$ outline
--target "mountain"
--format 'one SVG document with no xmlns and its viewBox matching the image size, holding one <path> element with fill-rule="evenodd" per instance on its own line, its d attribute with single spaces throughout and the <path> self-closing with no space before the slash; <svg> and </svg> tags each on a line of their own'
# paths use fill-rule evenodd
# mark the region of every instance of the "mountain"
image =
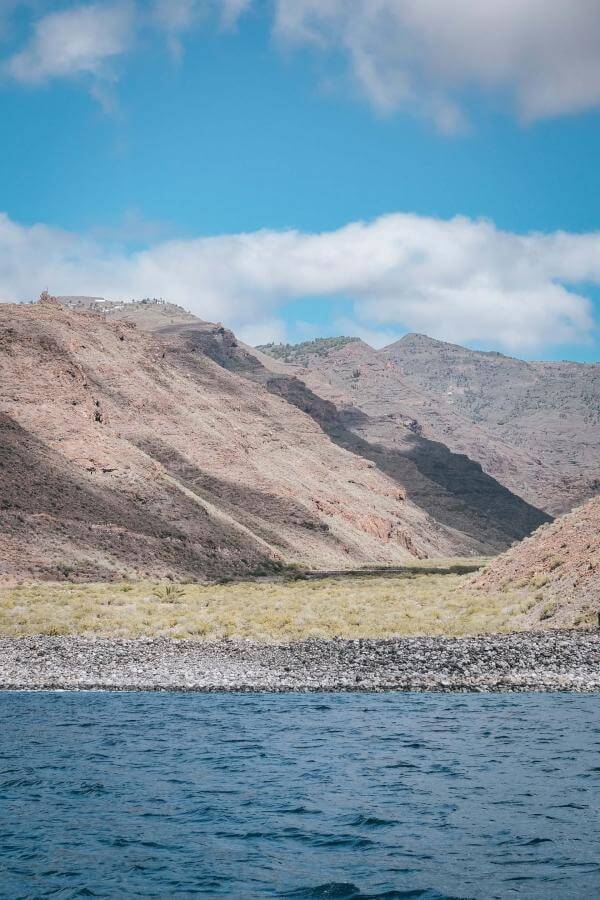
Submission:
<svg viewBox="0 0 600 900">
<path fill-rule="evenodd" d="M 498 354 L 473 351 L 418 335 L 409 335 L 378 352 L 360 340 L 345 338 L 319 340 L 297 345 L 270 345 L 258 348 L 274 371 L 292 373 L 338 406 L 357 434 L 391 447 L 406 445 L 406 430 L 479 463 L 485 472 L 518 496 L 551 514 L 559 514 L 600 491 L 600 457 L 596 451 L 600 441 L 600 366 L 572 363 L 529 363 Z"/>
<path fill-rule="evenodd" d="M 435 399 L 443 415 L 452 411 L 481 432 L 492 436 L 515 454 L 516 467 L 509 466 L 502 473 L 490 453 L 483 459 L 485 448 L 474 446 L 482 440 L 478 436 L 464 448 L 489 471 L 518 493 L 554 514 L 562 512 L 600 491 L 600 365 L 569 362 L 527 362 L 492 352 L 481 352 L 411 334 L 381 351 L 381 356 L 392 364 L 409 385 Z M 455 439 L 446 434 L 451 447 Z"/>
<path fill-rule="evenodd" d="M 412 503 L 426 513 L 429 520 L 453 536 L 452 541 L 466 553 L 496 553 L 528 534 L 549 517 L 523 501 L 482 471 L 480 465 L 462 455 L 452 453 L 443 443 L 431 441 L 407 427 L 393 427 L 394 439 L 387 444 L 381 441 L 379 432 L 370 428 L 370 420 L 355 409 L 349 411 L 332 401 L 323 384 L 310 385 L 274 362 L 272 358 L 240 343 L 232 332 L 218 324 L 184 321 L 164 325 L 157 312 L 154 332 L 177 353 L 202 352 L 223 368 L 257 384 L 313 419 L 332 443 L 362 459 L 394 481 Z M 367 348 L 362 342 L 334 339 L 355 348 Z M 128 318 L 133 322 L 138 306 L 129 309 Z M 318 342 L 320 349 L 331 342 Z M 143 313 L 146 326 L 148 313 L 147 308 Z"/>
<path fill-rule="evenodd" d="M 527 539 L 494 560 L 472 580 L 474 587 L 486 590 L 523 589 L 534 592 L 534 603 L 526 615 L 529 626 L 541 621 L 554 626 L 571 626 L 583 623 L 597 625 L 600 612 L 600 497 L 595 497 L 550 524 L 542 527 Z"/>
<path fill-rule="evenodd" d="M 503 549 L 541 517 L 498 486 L 507 506 L 505 519 L 473 513 L 456 501 L 466 525 L 433 515 L 410 498 L 393 466 L 360 442 L 355 450 L 340 421 L 341 434 L 332 438 L 319 419 L 337 422 L 335 407 L 308 393 L 297 379 L 274 376 L 223 327 L 192 320 L 185 311 L 164 310 L 152 302 L 98 313 L 49 300 L 35 305 L 0 305 L 0 575 L 7 577 L 98 579 L 141 576 L 206 578 L 268 570 L 293 562 L 320 568 L 345 568 L 363 564 L 397 564 L 415 556 L 479 553 Z M 146 331 L 130 320 L 132 316 L 147 327 L 159 320 L 162 333 Z"/>
</svg>

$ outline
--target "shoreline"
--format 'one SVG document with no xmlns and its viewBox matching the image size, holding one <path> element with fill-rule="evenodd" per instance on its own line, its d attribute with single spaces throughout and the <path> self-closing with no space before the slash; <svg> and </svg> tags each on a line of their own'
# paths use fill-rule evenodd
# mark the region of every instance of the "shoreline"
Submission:
<svg viewBox="0 0 600 900">
<path fill-rule="evenodd" d="M 380 692 L 385 691 L 488 692 L 559 691 L 600 692 L 600 631 L 594 628 L 454 637 L 401 637 L 389 639 L 308 639 L 280 645 L 232 639 L 212 641 L 153 638 L 130 639 L 69 636 L 0 637 L 0 691 L 65 691 L 290 692 Z"/>
</svg>

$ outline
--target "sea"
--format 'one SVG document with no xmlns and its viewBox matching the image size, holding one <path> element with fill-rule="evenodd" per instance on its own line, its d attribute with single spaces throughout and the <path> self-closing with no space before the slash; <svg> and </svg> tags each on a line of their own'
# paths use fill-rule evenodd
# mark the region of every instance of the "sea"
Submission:
<svg viewBox="0 0 600 900">
<path fill-rule="evenodd" d="M 594 898 L 600 896 L 600 696 L 588 694 L 502 694 L 368 693 L 336 694 L 0 692 L 0 897 L 5 898 L 59 897 L 164 898 L 194 897 L 371 898 Z"/>
</svg>

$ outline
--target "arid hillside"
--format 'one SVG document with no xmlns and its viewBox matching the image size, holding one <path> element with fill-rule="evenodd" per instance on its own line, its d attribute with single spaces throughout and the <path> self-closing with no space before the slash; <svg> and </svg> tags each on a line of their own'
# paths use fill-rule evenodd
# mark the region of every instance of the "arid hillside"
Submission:
<svg viewBox="0 0 600 900">
<path fill-rule="evenodd" d="M 152 331 L 167 325 L 194 322 L 198 321 L 197 317 L 178 305 L 153 298 L 148 298 L 141 300 L 128 302 L 110 301 L 101 297 L 79 296 L 59 296 L 55 298 L 61 305 L 74 310 L 97 313 L 111 319 L 125 322 L 130 321 L 143 330 Z"/>
<path fill-rule="evenodd" d="M 469 422 L 473 430 L 479 429 L 512 450 L 516 464 L 509 477 L 518 493 L 554 514 L 564 512 L 600 491 L 600 365 L 569 362 L 528 362 L 492 352 L 478 352 L 411 333 L 380 352 L 382 357 L 393 365 L 408 384 L 434 400 L 445 413 L 450 410 Z M 486 470 L 508 483 L 496 469 L 493 458 L 480 459 Z M 477 458 L 480 451 L 476 449 L 472 455 Z"/>
<path fill-rule="evenodd" d="M 483 470 L 514 493 L 553 515 L 562 513 L 600 491 L 600 366 L 571 363 L 528 363 L 496 353 L 481 353 L 416 335 L 409 335 L 379 352 L 357 339 L 335 338 L 294 345 L 269 345 L 258 349 L 274 362 L 265 363 L 279 371 L 293 372 L 315 391 L 336 404 L 354 431 L 388 446 L 406 446 L 407 431 L 444 446 L 481 464 Z"/>
<path fill-rule="evenodd" d="M 527 539 L 494 560 L 473 578 L 473 586 L 484 591 L 532 590 L 535 602 L 525 617 L 531 626 L 541 621 L 558 626 L 570 626 L 582 623 L 597 624 L 600 608 L 600 498 L 596 497 L 548 525 L 543 526 Z"/>
<path fill-rule="evenodd" d="M 465 530 L 429 513 L 408 497 L 399 477 L 366 454 L 352 452 L 325 432 L 316 414 L 301 409 L 260 380 L 267 372 L 255 361 L 260 377 L 254 381 L 226 369 L 208 356 L 196 334 L 203 330 L 220 346 L 229 333 L 216 326 L 195 326 L 192 334 L 155 336 L 130 323 L 51 302 L 0 306 L 0 575 L 6 579 L 23 577 L 108 579 L 137 576 L 212 577 L 266 570 L 283 563 L 296 562 L 319 568 L 343 568 L 369 563 L 393 564 L 415 556 L 484 553 L 507 546 L 525 528 L 516 514 L 499 523 L 490 515 L 478 534 L 472 521 Z M 523 509 L 522 502 L 507 495 L 511 513 Z M 528 524 L 539 514 L 524 506 Z"/>
<path fill-rule="evenodd" d="M 529 533 L 548 517 L 516 496 L 482 471 L 480 466 L 463 455 L 452 453 L 443 443 L 431 441 L 407 427 L 394 428 L 389 441 L 383 440 L 375 423 L 355 409 L 348 412 L 343 403 L 338 406 L 330 398 L 324 385 L 316 384 L 315 389 L 258 351 L 240 343 L 232 332 L 219 324 L 183 320 L 165 326 L 159 305 L 155 306 L 155 332 L 174 352 L 184 356 L 201 352 L 225 369 L 259 385 L 313 419 L 334 444 L 362 459 L 394 481 L 412 503 L 427 513 L 429 519 L 453 535 L 452 540 L 466 549 L 460 552 L 498 552 Z M 137 308 L 142 314 L 147 328 L 150 312 L 147 304 L 136 304 L 127 311 L 128 320 L 134 321 Z"/>
</svg>

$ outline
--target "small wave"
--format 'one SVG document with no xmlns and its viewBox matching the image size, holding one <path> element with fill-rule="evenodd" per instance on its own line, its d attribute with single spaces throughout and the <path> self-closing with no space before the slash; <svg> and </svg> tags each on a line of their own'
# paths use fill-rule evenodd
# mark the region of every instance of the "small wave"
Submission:
<svg viewBox="0 0 600 900">
<path fill-rule="evenodd" d="M 107 793 L 105 786 L 101 783 L 88 783 L 84 782 L 78 787 L 72 789 L 71 793 L 74 795 L 101 795 Z"/>
<path fill-rule="evenodd" d="M 314 845 L 323 848 L 340 848 L 363 849 L 373 845 L 374 841 L 363 836 L 359 837 L 351 835 L 334 836 L 328 837 L 319 837 L 313 840 Z"/>
<path fill-rule="evenodd" d="M 16 788 L 22 788 L 38 786 L 42 783 L 42 779 L 31 777 L 22 777 L 8 780 L 0 783 L 0 791 L 5 789 Z"/>
<path fill-rule="evenodd" d="M 331 882 L 309 887 L 302 887 L 283 894 L 280 896 L 295 898 L 299 900 L 321 900 L 321 898 L 335 898 L 335 900 L 409 900 L 409 898 L 424 898 L 424 900 L 460 900 L 458 898 L 443 894 L 427 889 L 392 890 L 374 893 L 364 893 L 354 884 L 350 882 Z"/>
<path fill-rule="evenodd" d="M 377 827 L 390 826 L 396 824 L 396 821 L 382 818 L 371 815 L 367 815 L 359 814 L 347 824 L 351 826 L 356 827 Z"/>
<path fill-rule="evenodd" d="M 329 882 L 320 885 L 308 887 L 301 887 L 285 893 L 282 896 L 286 897 L 299 898 L 299 900 L 320 900 L 320 898 L 336 898 L 336 900 L 357 900 L 364 896 L 357 887 L 353 883 L 345 882 Z"/>
<path fill-rule="evenodd" d="M 279 814 L 292 815 L 320 815 L 320 810 L 300 805 L 299 806 L 285 807 L 276 809 L 275 812 Z"/>
</svg>

